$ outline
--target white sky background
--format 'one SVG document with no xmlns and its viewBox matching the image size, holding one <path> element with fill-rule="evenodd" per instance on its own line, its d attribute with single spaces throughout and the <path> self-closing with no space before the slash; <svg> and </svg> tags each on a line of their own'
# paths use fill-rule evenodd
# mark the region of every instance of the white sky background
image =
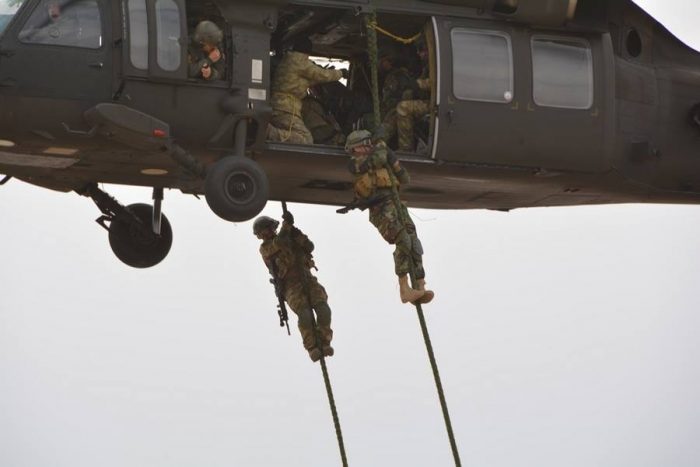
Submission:
<svg viewBox="0 0 700 467">
<path fill-rule="evenodd" d="M 89 199 L 72 194 L 58 194 L 13 181 L 0 190 L 0 465 L 9 467 L 178 466 L 339 466 L 339 457 L 320 369 L 308 360 L 295 328 L 291 338 L 277 326 L 274 295 L 249 224 L 233 225 L 217 219 L 202 201 L 174 192 L 166 193 L 165 211 L 176 233 L 170 257 L 154 269 L 137 271 L 124 266 L 111 254 L 105 232 L 93 222 L 99 212 Z M 464 466 L 533 466 L 688 467 L 700 465 L 700 390 L 699 343 L 700 207 L 642 205 L 524 210 L 512 212 L 411 210 L 426 249 L 427 280 L 439 295 L 426 313 Z M 329 207 L 291 205 L 299 226 L 314 239 L 320 280 L 329 291 L 338 355 L 328 360 L 351 466 L 451 466 L 451 454 L 415 311 L 399 302 L 390 249 L 361 212 L 339 216 Z M 700 36 L 683 35 L 700 15 L 695 1 L 640 2 L 697 49 Z M 149 202 L 148 189 L 107 187 L 122 203 Z M 279 203 L 271 203 L 264 213 L 279 217 Z"/>
</svg>

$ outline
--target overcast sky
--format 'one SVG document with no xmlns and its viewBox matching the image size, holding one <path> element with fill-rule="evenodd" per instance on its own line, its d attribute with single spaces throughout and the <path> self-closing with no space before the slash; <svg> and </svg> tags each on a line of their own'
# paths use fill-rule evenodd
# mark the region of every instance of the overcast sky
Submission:
<svg viewBox="0 0 700 467">
<path fill-rule="evenodd" d="M 202 201 L 173 191 L 166 194 L 165 209 L 176 235 L 171 254 L 160 266 L 147 270 L 131 270 L 113 257 L 104 231 L 93 221 L 99 213 L 89 199 L 47 191 L 14 181 L 0 188 L 0 463 L 7 467 L 236 466 L 339 466 L 339 456 L 320 369 L 308 360 L 295 328 L 290 338 L 277 325 L 275 299 L 249 223 L 234 226 L 216 218 Z M 438 293 L 426 313 L 464 466 L 494 467 L 692 467 L 700 465 L 700 346 L 699 342 L 700 206 L 621 206 L 518 210 L 508 214 L 483 211 L 411 211 L 426 249 L 427 281 Z M 328 361 L 351 466 L 448 466 L 452 460 L 432 377 L 414 309 L 399 303 L 390 250 L 361 212 L 338 216 L 331 207 L 291 205 L 299 226 L 314 239 L 320 280 L 330 295 L 337 355 Z M 700 10 L 696 1 L 639 1 L 691 45 L 700 46 L 696 23 Z M 125 204 L 149 201 L 148 189 L 106 187 Z M 270 203 L 264 214 L 280 216 L 279 203 Z"/>
</svg>

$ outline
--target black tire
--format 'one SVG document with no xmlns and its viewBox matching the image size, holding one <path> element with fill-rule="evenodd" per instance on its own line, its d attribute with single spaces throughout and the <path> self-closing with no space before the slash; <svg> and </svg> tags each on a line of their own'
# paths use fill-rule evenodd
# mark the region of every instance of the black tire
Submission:
<svg viewBox="0 0 700 467">
<path fill-rule="evenodd" d="M 109 232 L 109 240 L 113 253 L 126 265 L 136 268 L 147 268 L 155 266 L 167 256 L 171 248 L 173 236 L 171 226 L 167 218 L 163 214 L 161 224 L 161 235 L 153 234 L 152 225 L 152 219 L 153 207 L 146 204 L 134 204 L 127 207 L 142 223 L 141 227 L 134 224 L 133 218 L 124 212 L 117 215 L 111 222 Z"/>
<path fill-rule="evenodd" d="M 244 157 L 230 156 L 222 159 L 208 169 L 205 186 L 205 194 L 207 202 L 213 212 L 223 219 L 232 222 L 243 222 L 253 218 L 262 211 L 268 201 L 269 189 L 269 183 L 266 175 L 262 168 L 254 161 Z"/>
</svg>

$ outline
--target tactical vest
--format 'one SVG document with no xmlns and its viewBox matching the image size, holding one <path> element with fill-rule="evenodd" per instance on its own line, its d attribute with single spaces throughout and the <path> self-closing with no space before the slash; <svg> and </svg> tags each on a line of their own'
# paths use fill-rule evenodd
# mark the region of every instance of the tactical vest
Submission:
<svg viewBox="0 0 700 467">
<path fill-rule="evenodd" d="M 371 163 L 369 169 L 366 173 L 357 173 L 354 182 L 354 191 L 356 196 L 363 199 L 370 198 L 379 189 L 388 189 L 394 186 L 399 187 L 399 183 L 392 171 L 385 167 L 376 168 Z M 355 162 L 357 171 L 359 172 L 359 166 L 361 163 L 356 158 Z M 376 152 L 382 151 L 386 152 L 386 150 L 379 148 Z M 370 154 L 368 158 L 373 157 Z"/>
</svg>

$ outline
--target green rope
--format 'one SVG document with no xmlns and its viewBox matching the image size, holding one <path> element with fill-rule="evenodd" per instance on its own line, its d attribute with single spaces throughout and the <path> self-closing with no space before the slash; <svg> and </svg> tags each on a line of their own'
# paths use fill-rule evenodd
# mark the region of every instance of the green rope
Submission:
<svg viewBox="0 0 700 467">
<path fill-rule="evenodd" d="M 339 448 L 343 467 L 348 467 L 347 457 L 340 423 L 332 388 L 328 371 L 324 356 L 321 354 L 320 360 L 324 382 L 328 398 L 333 420 Z M 314 335 L 316 347 L 321 349 L 318 327 L 313 308 L 311 314 L 314 331 Z M 310 307 L 311 305 L 310 294 L 305 283 L 304 288 Z M 283 214 L 288 212 L 286 201 L 282 201 Z"/>
<path fill-rule="evenodd" d="M 415 303 L 425 344 L 427 350 L 437 389 L 450 444 L 456 467 L 462 467 L 453 431 L 442 383 L 422 308 L 419 303 Z M 377 23 L 376 9 L 372 7 L 372 12 L 365 15 L 364 20 L 368 43 L 368 52 L 370 60 L 375 129 L 379 127 L 381 121 L 379 95 L 378 72 L 378 48 L 376 27 Z M 407 222 L 401 203 L 395 181 L 392 175 L 392 198 L 404 229 L 406 229 Z M 412 257 L 410 258 L 411 270 L 410 276 L 412 287 L 415 288 L 416 277 L 415 272 L 415 265 Z M 389 173 L 393 175 L 393 168 L 389 167 Z"/>
<path fill-rule="evenodd" d="M 324 356 L 322 354 L 320 361 L 326 389 L 331 410 L 340 453 L 343 467 L 348 467 L 348 463 L 344 443 L 339 417 L 337 411 L 328 371 Z M 315 317 L 313 317 L 317 348 L 319 345 L 319 339 Z"/>
<path fill-rule="evenodd" d="M 425 344 L 432 370 L 446 427 L 451 449 L 456 467 L 461 467 L 461 462 L 453 430 L 445 396 L 433 348 L 421 304 L 417 303 L 413 303 L 416 308 Z M 405 231 L 407 223 L 406 213 L 402 207 L 397 188 L 392 176 L 392 199 L 404 229 Z M 409 255 L 411 269 L 410 272 L 411 285 L 414 289 L 416 282 L 415 265 L 412 255 Z M 392 173 L 393 168 L 389 167 L 389 173 Z"/>
<path fill-rule="evenodd" d="M 368 44 L 368 51 L 370 62 L 371 86 L 373 105 L 374 129 L 376 130 L 381 123 L 379 87 L 378 70 L 378 45 L 376 29 L 372 25 L 377 23 L 376 13 L 373 12 L 364 16 L 364 21 Z"/>
</svg>

